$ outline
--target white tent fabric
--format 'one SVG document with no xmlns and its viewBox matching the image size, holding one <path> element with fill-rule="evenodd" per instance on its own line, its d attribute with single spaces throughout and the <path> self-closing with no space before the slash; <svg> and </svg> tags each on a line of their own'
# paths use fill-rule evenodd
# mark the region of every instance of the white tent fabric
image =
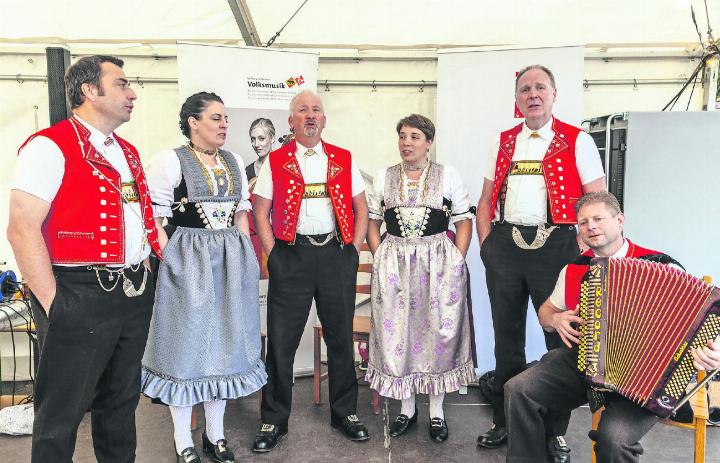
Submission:
<svg viewBox="0 0 720 463">
<path fill-rule="evenodd" d="M 703 0 L 606 0 L 602 2 L 583 2 L 575 0 L 421 0 L 364 0 L 309 0 L 277 40 L 275 46 L 361 49 L 391 47 L 400 48 L 436 48 L 466 46 L 543 46 L 563 44 L 579 44 L 601 46 L 630 46 L 696 44 L 697 35 L 690 19 L 690 4 L 694 6 L 703 36 L 707 29 Z M 20 0 L 1 0 L 0 43 L 106 43 L 151 44 L 173 43 L 178 40 L 244 44 L 227 0 L 184 0 L 162 1 L 130 0 L 119 2 L 92 0 L 42 0 L 35 2 Z M 267 42 L 301 5 L 303 0 L 246 0 L 250 13 L 263 43 Z M 720 20 L 720 0 L 708 0 L 710 19 Z"/>
</svg>

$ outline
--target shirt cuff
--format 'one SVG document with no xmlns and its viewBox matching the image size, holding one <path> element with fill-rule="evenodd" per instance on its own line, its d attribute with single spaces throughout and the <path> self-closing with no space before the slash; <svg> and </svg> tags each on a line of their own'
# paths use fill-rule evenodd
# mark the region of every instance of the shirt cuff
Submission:
<svg viewBox="0 0 720 463">
<path fill-rule="evenodd" d="M 453 224 L 460 221 L 467 219 L 473 220 L 473 214 L 469 211 L 467 212 L 456 215 L 452 215 L 450 218 L 450 223 Z"/>
<path fill-rule="evenodd" d="M 563 312 L 567 310 L 567 308 L 564 308 L 565 304 L 565 302 L 561 300 L 556 300 L 556 298 L 554 293 L 550 295 L 549 299 L 550 301 L 553 305 L 557 313 Z"/>
<path fill-rule="evenodd" d="M 240 200 L 236 208 L 236 212 L 245 211 L 251 211 L 252 209 L 252 205 L 250 201 L 248 200 Z"/>
<path fill-rule="evenodd" d="M 152 206 L 153 212 L 153 216 L 156 217 L 164 217 L 171 218 L 173 215 L 172 210 L 170 206 L 158 205 L 153 204 Z"/>
</svg>

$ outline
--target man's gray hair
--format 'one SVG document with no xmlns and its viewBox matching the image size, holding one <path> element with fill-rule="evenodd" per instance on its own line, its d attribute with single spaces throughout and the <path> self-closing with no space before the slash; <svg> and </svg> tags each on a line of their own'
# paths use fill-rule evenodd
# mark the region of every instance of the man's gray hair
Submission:
<svg viewBox="0 0 720 463">
<path fill-rule="evenodd" d="M 535 65 L 530 65 L 524 68 L 520 71 L 516 77 L 515 88 L 517 92 L 518 83 L 521 77 L 526 73 L 531 70 L 536 69 L 541 70 L 547 74 L 550 79 L 551 85 L 553 89 L 556 89 L 556 84 L 554 75 L 550 69 L 545 66 L 538 64 L 533 64 Z"/>
<path fill-rule="evenodd" d="M 577 215 L 581 208 L 587 205 L 602 203 L 605 204 L 614 216 L 622 212 L 620 205 L 616 197 L 612 193 L 605 191 L 599 191 L 585 194 L 579 199 L 575 205 L 575 211 Z"/>
<path fill-rule="evenodd" d="M 290 113 L 293 113 L 294 111 L 297 99 L 304 95 L 311 95 L 317 98 L 321 101 L 321 105 L 322 104 L 322 100 L 320 98 L 317 94 L 317 93 L 311 90 L 303 90 L 295 95 L 291 100 L 289 104 L 289 107 Z"/>
</svg>

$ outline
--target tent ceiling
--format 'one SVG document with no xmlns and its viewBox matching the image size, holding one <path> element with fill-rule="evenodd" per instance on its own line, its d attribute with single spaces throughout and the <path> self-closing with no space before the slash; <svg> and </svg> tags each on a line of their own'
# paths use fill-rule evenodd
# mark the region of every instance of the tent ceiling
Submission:
<svg viewBox="0 0 720 463">
<path fill-rule="evenodd" d="M 601 47 L 668 46 L 691 46 L 699 41 L 690 17 L 690 4 L 694 6 L 704 41 L 707 29 L 703 0 L 606 0 L 602 2 L 582 2 L 574 0 L 366 0 L 361 2 L 348 0 L 309 0 L 273 45 L 277 47 L 362 50 L 373 49 L 430 49 L 450 47 L 491 46 L 543 46 L 565 44 L 582 44 Z M 174 44 L 176 40 L 236 44 L 244 42 L 227 0 L 127 0 L 120 2 L 105 0 L 0 0 L 2 15 L 0 44 L 30 44 L 61 43 L 73 46 L 102 43 L 132 47 L 141 44 Z M 245 0 L 262 42 L 266 43 L 301 4 L 303 0 Z M 715 28 L 720 33 L 720 0 L 707 0 L 711 20 L 715 19 Z"/>
</svg>

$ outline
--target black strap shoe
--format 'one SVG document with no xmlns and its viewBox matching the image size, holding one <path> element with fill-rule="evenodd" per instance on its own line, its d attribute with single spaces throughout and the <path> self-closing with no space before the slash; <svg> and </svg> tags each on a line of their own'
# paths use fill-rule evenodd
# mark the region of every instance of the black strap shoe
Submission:
<svg viewBox="0 0 720 463">
<path fill-rule="evenodd" d="M 210 441 L 205 432 L 202 433 L 203 451 L 210 456 L 213 462 L 220 463 L 234 463 L 234 454 L 227 446 L 227 441 L 224 439 L 220 439 L 214 444 Z"/>
<path fill-rule="evenodd" d="M 502 445 L 506 442 L 507 438 L 507 432 L 505 427 L 499 426 L 493 423 L 489 430 L 479 436 L 477 440 L 477 445 L 481 447 L 492 449 L 496 448 Z"/>
<path fill-rule="evenodd" d="M 177 459 L 176 458 L 177 463 L 201 463 L 201 460 L 195 449 L 192 447 L 188 447 L 182 451 L 179 455 L 176 455 Z"/>
<path fill-rule="evenodd" d="M 275 425 L 263 423 L 259 428 L 254 441 L 253 452 L 260 453 L 268 452 L 275 448 L 278 445 L 279 441 L 287 435 L 288 431 L 287 425 Z"/>
<path fill-rule="evenodd" d="M 365 441 L 369 439 L 369 434 L 365 425 L 359 420 L 357 416 L 353 414 L 339 419 L 331 418 L 331 425 L 340 430 L 352 441 Z"/>
<path fill-rule="evenodd" d="M 414 414 L 411 418 L 404 414 L 399 414 L 394 421 L 390 424 L 389 429 L 389 435 L 392 437 L 398 437 L 406 433 L 407 430 L 414 424 L 416 424 L 418 415 L 417 408 L 415 408 Z"/>
<path fill-rule="evenodd" d="M 429 432 L 430 438 L 434 441 L 439 443 L 443 442 L 447 439 L 449 434 L 447 425 L 444 419 L 437 417 L 435 417 L 430 420 Z"/>
<path fill-rule="evenodd" d="M 546 445 L 546 461 L 549 463 L 570 463 L 570 449 L 563 436 L 555 436 L 548 439 Z"/>
</svg>

